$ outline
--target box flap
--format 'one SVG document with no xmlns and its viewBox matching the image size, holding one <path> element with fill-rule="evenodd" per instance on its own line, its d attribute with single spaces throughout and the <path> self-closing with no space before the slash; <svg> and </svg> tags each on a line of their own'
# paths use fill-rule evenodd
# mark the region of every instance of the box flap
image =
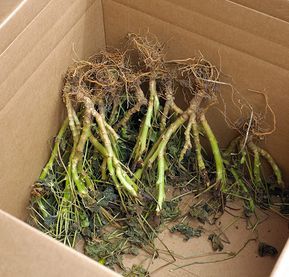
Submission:
<svg viewBox="0 0 289 277">
<path fill-rule="evenodd" d="M 6 261 L 0 263 L 0 276 L 11 277 L 19 276 L 24 277 L 37 276 L 50 277 L 54 276 L 87 277 L 93 276 L 97 277 L 106 276 L 117 277 L 119 275 L 72 249 L 55 240 L 13 217 L 0 210 L 0 241 L 2 258 Z"/>
</svg>

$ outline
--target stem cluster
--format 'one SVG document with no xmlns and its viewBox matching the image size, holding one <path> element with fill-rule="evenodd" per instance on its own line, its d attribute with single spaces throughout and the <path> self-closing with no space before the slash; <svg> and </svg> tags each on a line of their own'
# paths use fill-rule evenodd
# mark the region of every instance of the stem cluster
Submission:
<svg viewBox="0 0 289 277">
<path fill-rule="evenodd" d="M 261 157 L 271 165 L 279 186 L 283 185 L 281 172 L 271 155 L 254 142 L 253 136 L 248 136 L 244 147 L 244 135 L 232 141 L 227 151 L 221 151 L 217 138 L 205 114 L 216 101 L 219 91 L 218 83 L 220 74 L 216 67 L 202 57 L 193 59 L 166 61 L 160 43 L 131 33 L 128 37 L 127 49 L 121 50 L 102 51 L 87 61 L 78 61 L 68 69 L 63 90 L 63 98 L 67 112 L 67 116 L 55 140 L 50 159 L 44 168 L 33 191 L 33 217 L 48 233 L 73 245 L 78 234 L 82 233 L 84 228 L 90 228 L 90 232 L 98 232 L 90 226 L 101 226 L 122 216 L 127 218 L 136 213 L 137 206 L 145 209 L 148 194 L 151 200 L 148 205 L 157 215 L 161 216 L 166 198 L 166 184 L 172 175 L 179 176 L 185 172 L 189 176 L 194 175 L 199 181 L 197 189 L 206 191 L 213 187 L 222 195 L 228 193 L 232 187 L 236 185 L 252 210 L 254 205 L 247 182 L 241 176 L 241 166 L 246 165 L 253 184 L 257 187 L 263 186 L 261 170 Z M 211 159 L 204 153 L 202 145 L 203 139 L 207 139 L 213 155 Z M 181 107 L 174 98 L 182 92 L 187 104 Z M 231 155 L 236 150 L 238 155 Z M 234 181 L 232 186 L 231 176 Z"/>
</svg>

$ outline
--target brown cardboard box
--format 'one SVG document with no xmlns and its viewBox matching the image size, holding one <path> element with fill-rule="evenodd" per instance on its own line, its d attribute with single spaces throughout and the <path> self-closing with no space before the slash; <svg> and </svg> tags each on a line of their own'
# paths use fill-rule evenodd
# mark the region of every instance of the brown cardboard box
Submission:
<svg viewBox="0 0 289 277">
<path fill-rule="evenodd" d="M 277 131 L 264 142 L 268 150 L 275 156 L 283 171 L 287 182 L 289 178 L 289 118 L 288 114 L 289 100 L 289 30 L 288 17 L 289 5 L 287 1 L 264 1 L 186 0 L 52 0 L 0 0 L 0 9 L 0 170 L 0 209 L 0 248 L 1 252 L 0 276 L 112 276 L 116 274 L 73 250 L 53 240 L 22 222 L 26 218 L 30 189 L 49 155 L 49 139 L 56 133 L 64 113 L 60 95 L 63 74 L 73 58 L 78 59 L 87 57 L 105 46 L 116 46 L 128 31 L 136 32 L 149 30 L 158 35 L 161 40 L 168 43 L 168 58 L 195 56 L 200 50 L 204 56 L 222 66 L 222 71 L 233 76 L 234 85 L 255 104 L 261 108 L 262 104 L 260 97 L 248 92 L 248 88 L 267 92 L 277 118 Z M 257 258 L 256 243 L 250 243 L 242 253 L 235 258 L 226 262 L 201 265 L 193 265 L 183 270 L 168 271 L 175 268 L 172 264 L 155 273 L 155 276 L 268 276 L 277 260 L 273 258 Z M 259 227 L 260 238 L 274 245 L 281 251 L 288 237 L 288 225 L 286 221 L 276 216 L 272 216 Z M 185 256 L 189 256 L 209 251 L 205 238 L 188 243 L 175 239 L 166 233 L 162 235 L 170 248 Z M 218 138 L 226 145 L 232 135 L 232 131 L 223 128 L 221 115 L 214 110 L 211 114 L 212 126 Z M 245 242 L 250 233 L 242 227 L 229 231 L 232 242 L 231 248 L 236 250 Z M 273 276 L 283 276 L 284 262 L 289 259 L 284 251 Z"/>
</svg>

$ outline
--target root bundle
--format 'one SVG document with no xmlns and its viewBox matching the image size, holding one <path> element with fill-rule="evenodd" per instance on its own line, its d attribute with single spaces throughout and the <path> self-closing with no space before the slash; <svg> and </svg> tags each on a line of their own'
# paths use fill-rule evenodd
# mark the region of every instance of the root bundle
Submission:
<svg viewBox="0 0 289 277">
<path fill-rule="evenodd" d="M 253 213 L 256 205 L 263 205 L 267 194 L 266 206 L 272 205 L 269 194 L 270 187 L 262 174 L 261 165 L 262 158 L 269 163 L 275 176 L 274 185 L 283 189 L 284 185 L 279 167 L 269 153 L 258 145 L 258 138 L 251 129 L 248 133 L 242 132 L 234 139 L 226 150 L 222 150 L 206 116 L 206 112 L 216 101 L 220 92 L 219 80 L 220 74 L 216 67 L 202 57 L 184 60 L 166 61 L 162 46 L 155 38 L 128 34 L 125 49 L 103 51 L 86 61 L 78 61 L 68 69 L 63 88 L 63 98 L 67 112 L 67 116 L 55 140 L 51 155 L 32 191 L 31 206 L 32 223 L 50 235 L 73 247 L 80 236 L 86 241 L 86 252 L 107 265 L 117 264 L 123 269 L 122 261 L 109 251 L 95 252 L 102 247 L 111 247 L 119 255 L 133 252 L 135 246 L 144 248 L 148 252 L 154 249 L 153 240 L 156 236 L 158 225 L 153 229 L 152 217 L 164 223 L 170 201 L 166 195 L 166 187 L 171 186 L 183 194 L 182 179 L 186 182 L 185 189 L 191 188 L 200 194 L 204 192 L 214 192 L 214 201 L 218 200 L 224 206 L 226 201 L 234 196 L 244 200 L 245 211 Z M 179 107 L 174 100 L 182 92 L 187 102 L 187 107 Z M 209 158 L 205 153 L 202 146 L 203 139 L 208 140 L 213 156 Z M 98 246 L 93 251 L 92 245 Z M 188 181 L 194 178 L 195 182 Z"/>
</svg>

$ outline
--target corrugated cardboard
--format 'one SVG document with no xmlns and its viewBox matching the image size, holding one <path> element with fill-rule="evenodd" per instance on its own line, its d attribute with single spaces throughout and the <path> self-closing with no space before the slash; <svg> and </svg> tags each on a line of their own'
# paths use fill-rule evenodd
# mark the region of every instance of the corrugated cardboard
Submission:
<svg viewBox="0 0 289 277">
<path fill-rule="evenodd" d="M 0 276 L 35 276 L 79 276 L 88 277 L 93 276 L 97 277 L 108 276 L 119 276 L 105 267 L 95 263 L 94 261 L 68 247 L 63 246 L 60 242 L 48 237 L 40 232 L 35 232 L 36 230 L 21 221 L 0 210 L 0 221 L 1 251 Z"/>
<path fill-rule="evenodd" d="M 144 32 L 148 30 L 158 35 L 161 40 L 167 42 L 168 58 L 195 56 L 201 51 L 204 56 L 220 66 L 223 72 L 232 76 L 234 85 L 259 108 L 263 108 L 263 99 L 255 94 L 248 92 L 248 88 L 267 92 L 277 118 L 277 131 L 264 142 L 265 146 L 274 156 L 285 174 L 285 180 L 289 181 L 289 127 L 288 107 L 289 103 L 289 26 L 288 22 L 289 6 L 288 1 L 261 1 L 254 1 L 238 0 L 234 1 L 216 0 L 199 1 L 195 0 L 160 0 L 156 1 L 126 0 L 12 0 L 14 1 L 0 1 L 0 143 L 1 150 L 0 161 L 0 208 L 9 213 L 0 212 L 0 245 L 1 253 L 0 276 L 114 276 L 111 272 L 85 257 L 40 233 L 15 218 L 25 219 L 31 186 L 37 177 L 49 154 L 49 140 L 56 132 L 63 117 L 64 110 L 59 92 L 62 84 L 62 77 L 68 65 L 75 59 L 87 57 L 105 46 L 117 46 L 127 32 Z M 173 266 L 167 267 L 155 273 L 155 276 L 268 276 L 276 260 L 272 258 L 257 258 L 256 243 L 252 243 L 236 258 L 222 263 L 190 266 L 184 270 L 170 272 Z M 277 216 L 273 216 L 259 227 L 260 237 L 282 249 L 288 237 L 288 226 L 286 221 Z M 209 251 L 207 242 L 203 238 L 186 244 L 174 236 L 164 232 L 164 240 L 172 249 L 187 256 Z M 216 110 L 211 112 L 210 117 L 214 131 L 224 146 L 233 135 L 229 128 L 224 130 L 222 115 Z M 239 247 L 249 234 L 241 225 L 230 231 L 230 237 L 234 243 L 229 247 L 233 250 Z M 231 91 L 224 87 L 225 99 L 229 100 Z M 155 268 L 161 265 L 159 261 L 154 264 Z M 275 271 L 275 276 L 284 276 Z M 182 103 L 181 97 L 177 100 Z"/>
</svg>

